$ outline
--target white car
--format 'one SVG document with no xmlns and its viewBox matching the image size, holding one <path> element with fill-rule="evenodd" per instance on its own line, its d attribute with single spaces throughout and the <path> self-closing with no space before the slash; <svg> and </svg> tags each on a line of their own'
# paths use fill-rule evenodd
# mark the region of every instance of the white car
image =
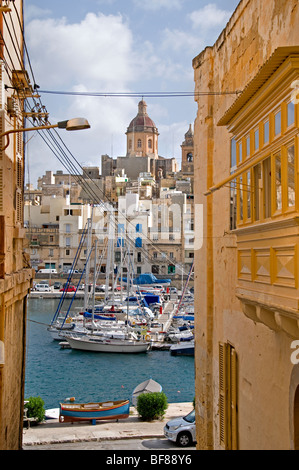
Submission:
<svg viewBox="0 0 299 470">
<path fill-rule="evenodd" d="M 36 284 L 35 286 L 35 290 L 41 292 L 51 292 L 51 287 L 50 289 L 49 285 L 45 284 Z"/>
<path fill-rule="evenodd" d="M 184 417 L 176 418 L 172 420 L 168 421 L 164 428 L 164 435 L 170 440 L 177 443 L 180 447 L 186 447 L 196 442 L 196 437 L 195 414 L 194 408 L 189 414 Z"/>
</svg>

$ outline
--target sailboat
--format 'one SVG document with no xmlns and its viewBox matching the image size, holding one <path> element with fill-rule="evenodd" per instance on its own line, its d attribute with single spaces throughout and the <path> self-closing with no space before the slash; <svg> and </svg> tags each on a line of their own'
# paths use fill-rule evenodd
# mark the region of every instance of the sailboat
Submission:
<svg viewBox="0 0 299 470">
<path fill-rule="evenodd" d="M 120 328 L 118 332 L 112 329 L 108 331 L 102 330 L 101 329 L 78 335 L 70 333 L 64 336 L 71 348 L 77 350 L 95 352 L 128 353 L 143 353 L 149 350 L 151 344 L 149 340 L 139 338 L 138 336 L 129 325 L 129 304 L 127 307 L 127 319 L 124 328 Z M 93 305 L 91 314 L 92 316 L 92 322 L 94 321 L 95 301 L 95 283 L 96 279 L 94 279 L 93 286 Z M 96 275 L 97 239 L 95 242 L 95 263 L 94 276 Z M 129 285 L 128 288 L 128 294 L 127 299 L 129 299 Z M 113 239 L 108 242 L 112 243 Z M 112 251 L 109 249 L 108 253 Z"/>
<path fill-rule="evenodd" d="M 72 349 L 94 352 L 117 353 L 143 353 L 148 351 L 150 347 L 150 341 L 140 340 L 134 332 L 129 331 L 121 338 L 117 337 L 113 337 L 113 334 L 98 336 L 95 334 L 88 334 L 83 336 L 67 335 L 66 338 Z"/>
<path fill-rule="evenodd" d="M 51 336 L 53 340 L 60 341 L 62 332 L 68 332 L 74 330 L 82 329 L 81 320 L 79 316 L 75 318 L 70 318 L 70 311 L 83 275 L 86 270 L 86 266 L 88 262 L 89 257 L 88 257 L 79 281 L 75 292 L 74 292 L 69 306 L 67 312 L 63 312 L 61 311 L 63 303 L 66 297 L 67 288 L 71 281 L 71 276 L 73 271 L 75 267 L 81 251 L 86 235 L 86 227 L 85 227 L 82 234 L 80 241 L 73 263 L 72 268 L 69 273 L 65 288 L 63 292 L 52 320 L 51 323 L 47 329 Z M 88 221 L 88 234 L 89 232 L 90 218 Z"/>
</svg>

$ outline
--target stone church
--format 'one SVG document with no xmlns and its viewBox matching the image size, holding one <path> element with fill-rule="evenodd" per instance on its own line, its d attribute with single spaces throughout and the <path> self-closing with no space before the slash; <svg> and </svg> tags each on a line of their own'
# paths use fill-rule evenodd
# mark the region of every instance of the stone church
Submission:
<svg viewBox="0 0 299 470">
<path fill-rule="evenodd" d="M 126 133 L 127 139 L 127 149 L 126 156 L 120 156 L 114 159 L 106 155 L 102 155 L 102 176 L 109 176 L 119 174 L 124 174 L 129 178 L 136 180 L 140 173 L 151 173 L 157 181 L 161 176 L 165 178 L 167 174 L 179 171 L 177 162 L 175 158 L 165 158 L 158 155 L 158 140 L 159 132 L 154 122 L 149 116 L 147 112 L 147 105 L 145 101 L 141 100 L 138 105 L 138 112 L 136 116 L 130 123 Z"/>
</svg>

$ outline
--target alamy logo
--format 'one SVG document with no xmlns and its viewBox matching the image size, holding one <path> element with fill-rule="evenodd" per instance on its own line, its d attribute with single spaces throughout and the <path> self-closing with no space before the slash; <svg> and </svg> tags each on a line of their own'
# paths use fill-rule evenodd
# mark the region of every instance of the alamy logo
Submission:
<svg viewBox="0 0 299 470">
<path fill-rule="evenodd" d="M 146 209 L 140 210 L 134 205 L 129 206 L 122 210 L 120 208 L 116 213 L 112 208 L 94 207 L 95 233 L 99 239 L 108 236 L 108 240 L 112 240 L 125 246 L 125 243 L 121 242 L 127 237 L 131 241 L 135 242 L 137 237 L 140 247 L 147 243 L 171 240 L 184 243 L 185 249 L 194 250 L 200 250 L 203 245 L 203 204 L 194 204 L 192 214 L 190 205 L 182 205 L 174 203 L 169 205 L 165 204 L 150 203 Z"/>
<path fill-rule="evenodd" d="M 299 102 L 299 80 L 292 81 L 291 88 L 294 89 L 291 95 L 291 100 L 294 104 L 298 104 Z"/>
<path fill-rule="evenodd" d="M 299 340 L 296 340 L 291 343 L 291 349 L 295 349 L 295 350 L 291 355 L 291 361 L 293 365 L 299 364 Z"/>
</svg>

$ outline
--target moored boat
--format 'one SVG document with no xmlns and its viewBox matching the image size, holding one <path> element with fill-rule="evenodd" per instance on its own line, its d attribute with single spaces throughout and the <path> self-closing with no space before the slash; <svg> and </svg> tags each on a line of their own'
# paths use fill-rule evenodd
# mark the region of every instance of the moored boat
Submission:
<svg viewBox="0 0 299 470">
<path fill-rule="evenodd" d="M 150 378 L 150 379 L 147 380 L 143 382 L 136 387 L 135 388 L 132 395 L 132 401 L 133 407 L 137 405 L 138 396 L 144 393 L 148 393 L 161 392 L 162 390 L 162 386 L 157 382 Z"/>
<path fill-rule="evenodd" d="M 80 337 L 72 336 L 70 335 L 65 338 L 70 345 L 72 349 L 94 352 L 125 353 L 143 353 L 147 351 L 150 347 L 150 341 L 146 341 L 138 339 L 132 335 L 126 338 L 114 338 L 106 336 L 100 337 L 102 336 L 97 337 L 96 335 L 87 335 Z"/>
<path fill-rule="evenodd" d="M 126 419 L 129 415 L 129 400 L 117 400 L 119 401 L 114 401 L 91 403 L 72 403 L 70 404 L 60 403 L 60 407 L 59 422 L 70 422 L 91 420 L 93 425 L 98 420 L 121 419 Z"/>
<path fill-rule="evenodd" d="M 148 287 L 153 287 L 163 285 L 163 287 L 168 287 L 171 283 L 171 279 L 158 279 L 151 273 L 144 273 L 134 279 L 132 284 L 135 286 Z M 122 279 L 125 284 L 126 284 L 131 281 L 127 278 Z"/>
<path fill-rule="evenodd" d="M 171 356 L 172 355 L 177 355 L 194 356 L 194 340 L 190 340 L 192 341 L 182 342 L 180 342 L 171 346 L 170 349 Z"/>
</svg>

